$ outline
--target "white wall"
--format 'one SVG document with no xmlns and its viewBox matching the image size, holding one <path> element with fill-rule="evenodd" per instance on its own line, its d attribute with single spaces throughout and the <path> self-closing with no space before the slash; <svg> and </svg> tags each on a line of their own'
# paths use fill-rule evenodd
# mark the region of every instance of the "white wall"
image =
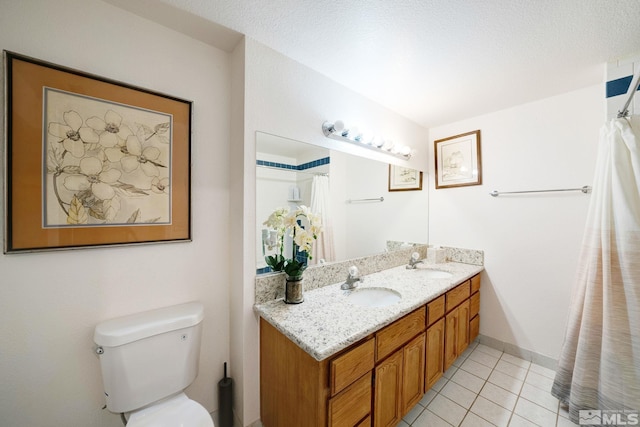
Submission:
<svg viewBox="0 0 640 427">
<path fill-rule="evenodd" d="M 37 58 L 194 101 L 192 137 L 192 204 L 193 242 L 27 254 L 0 255 L 0 424 L 14 427 L 73 426 L 121 426 L 120 417 L 100 408 L 104 405 L 100 370 L 92 339 L 95 324 L 112 317 L 192 300 L 200 300 L 206 305 L 199 377 L 186 393 L 211 411 L 217 408 L 216 383 L 222 376 L 222 363 L 229 358 L 229 183 L 230 59 L 227 53 L 96 0 L 46 0 L 10 1 L 2 0 L 0 16 L 0 47 Z"/>
<path fill-rule="evenodd" d="M 592 184 L 599 130 L 605 118 L 604 85 L 598 85 L 555 97 L 431 129 L 430 141 L 478 129 L 481 133 L 483 185 L 435 190 L 434 182 L 430 182 L 429 243 L 485 250 L 485 270 L 482 277 L 481 322 L 480 333 L 540 354 L 557 359 L 562 343 L 571 290 L 590 196 L 580 193 L 549 193 L 538 195 L 489 196 L 490 191 L 530 190 L 580 187 Z M 435 169 L 432 157 L 429 168 L 432 177 Z"/>
</svg>

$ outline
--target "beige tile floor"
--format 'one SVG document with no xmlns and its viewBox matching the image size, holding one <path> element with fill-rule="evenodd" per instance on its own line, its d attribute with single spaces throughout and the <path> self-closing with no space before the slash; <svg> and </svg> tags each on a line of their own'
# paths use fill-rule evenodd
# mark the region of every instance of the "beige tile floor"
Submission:
<svg viewBox="0 0 640 427">
<path fill-rule="evenodd" d="M 534 426 L 549 427 L 566 427 L 577 426 L 568 420 L 568 412 L 559 406 L 559 401 L 550 394 L 554 376 L 554 371 L 483 345 L 473 342 L 437 383 L 425 394 L 423 398 L 405 417 L 397 427 L 449 427 L 453 426 L 472 427 L 505 427 L 509 426 L 518 427 Z"/>
</svg>

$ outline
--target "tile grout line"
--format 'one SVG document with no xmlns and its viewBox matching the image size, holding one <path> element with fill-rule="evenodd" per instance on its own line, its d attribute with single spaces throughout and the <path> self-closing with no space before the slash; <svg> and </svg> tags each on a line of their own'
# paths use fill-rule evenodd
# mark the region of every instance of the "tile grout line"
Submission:
<svg viewBox="0 0 640 427">
<path fill-rule="evenodd" d="M 487 383 L 489 383 L 507 392 L 511 393 L 511 391 L 504 388 L 498 384 L 490 383 L 489 378 L 493 372 L 497 371 L 498 372 L 519 381 L 522 381 L 522 385 L 518 388 L 518 393 L 513 393 L 516 397 L 516 401 L 512 410 L 510 411 L 499 404 L 489 399 L 486 400 L 497 406 L 508 411 L 509 411 L 509 418 L 507 424 L 508 426 L 512 420 L 515 413 L 515 408 L 520 398 L 529 401 L 529 400 L 521 396 L 521 393 L 531 368 L 532 363 L 530 360 L 528 366 L 523 380 L 519 380 L 519 379 L 509 374 L 496 369 L 497 365 L 502 361 L 508 364 L 518 368 L 523 368 L 507 361 L 503 359 L 504 351 L 502 351 L 499 357 L 493 355 L 483 351 L 478 348 L 479 343 L 478 342 L 460 364 L 460 366 L 458 366 L 458 370 L 461 369 L 468 374 L 476 376 L 475 374 L 466 370 L 462 366 L 466 361 L 470 359 L 471 354 L 476 350 L 486 355 L 497 358 L 495 365 L 491 369 L 490 373 L 486 379 L 479 377 L 485 381 L 482 387 L 478 393 L 473 392 L 476 395 L 473 401 L 467 410 L 461 422 L 462 424 L 470 412 L 493 425 L 496 425 L 480 415 L 475 413 L 471 411 L 473 405 L 477 400 L 480 394 L 485 387 Z M 489 368 L 489 366 L 471 359 L 472 361 L 485 367 Z M 470 390 L 462 385 L 458 384 L 454 382 L 454 383 L 461 386 L 468 390 Z M 535 424 L 534 422 L 526 418 L 524 419 Z M 447 383 L 452 380 L 448 378 Z M 530 402 L 538 406 L 535 402 Z M 558 415 L 556 411 L 556 419 Z M 437 393 L 441 394 L 439 390 Z M 534 385 L 531 386 L 535 387 Z M 557 425 L 557 418 L 556 423 Z"/>
<path fill-rule="evenodd" d="M 508 425 L 513 421 L 517 404 L 522 399 L 547 411 L 554 413 L 546 407 L 524 397 L 521 394 L 526 384 L 540 391 L 546 392 L 546 390 L 539 387 L 526 381 L 530 373 L 534 373 L 543 377 L 550 378 L 545 375 L 532 370 L 533 361 L 529 361 L 502 351 L 499 356 L 484 351 L 479 347 L 480 343 L 476 341 L 473 347 L 469 346 L 465 351 L 469 350 L 467 355 L 456 365 L 452 364 L 450 368 L 455 366 L 456 370 L 450 377 L 443 376 L 446 380 L 439 390 L 434 390 L 434 397 L 424 406 L 417 417 L 408 425 L 413 426 L 420 416 L 427 410 L 435 416 L 451 426 L 450 423 L 428 409 L 428 407 L 435 399 L 439 395 L 464 408 L 465 413 L 458 425 L 459 427 L 469 415 L 470 411 L 475 416 L 495 426 L 495 424 L 483 417 L 471 411 L 471 409 L 488 383 L 504 391 L 515 395 L 516 399 L 512 410 L 509 410 L 500 404 L 488 398 L 483 397 L 493 404 L 509 412 Z M 475 396 L 468 408 L 465 408 L 459 403 L 446 396 L 442 392 L 449 382 L 453 382 L 457 386 L 459 386 L 475 394 Z M 459 370 L 484 381 L 481 388 L 477 393 L 452 379 Z M 496 371 L 501 374 L 509 377 L 522 383 L 518 389 L 517 394 L 499 385 L 489 381 L 492 374 Z M 469 360 L 490 370 L 486 379 L 480 377 L 461 366 Z M 525 373 L 522 380 L 510 374 L 497 369 L 498 365 L 501 361 L 516 368 L 524 369 Z M 471 359 L 471 355 L 476 351 L 497 359 L 493 367 L 488 366 L 481 362 Z M 526 368 L 513 363 L 503 358 L 506 353 L 514 357 L 529 363 Z M 555 425 L 558 425 L 560 414 L 560 407 L 558 403 L 555 411 Z M 536 425 L 539 424 L 526 417 L 522 417 L 526 421 Z M 493 349 L 497 352 L 500 350 Z"/>
</svg>

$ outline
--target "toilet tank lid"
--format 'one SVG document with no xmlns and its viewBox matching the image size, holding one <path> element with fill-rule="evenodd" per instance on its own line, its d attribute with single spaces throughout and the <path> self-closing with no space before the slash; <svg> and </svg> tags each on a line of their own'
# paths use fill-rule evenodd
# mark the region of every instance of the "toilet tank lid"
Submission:
<svg viewBox="0 0 640 427">
<path fill-rule="evenodd" d="M 98 345 L 108 347 L 114 347 L 163 333 L 194 326 L 202 321 L 204 309 L 201 302 L 190 302 L 182 304 L 157 309 L 108 320 L 97 325 L 94 332 L 94 342 Z"/>
</svg>

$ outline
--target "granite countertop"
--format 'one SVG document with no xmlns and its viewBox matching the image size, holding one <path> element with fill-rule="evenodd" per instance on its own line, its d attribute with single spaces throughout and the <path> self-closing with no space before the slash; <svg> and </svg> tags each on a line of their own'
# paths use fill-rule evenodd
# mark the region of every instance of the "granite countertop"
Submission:
<svg viewBox="0 0 640 427">
<path fill-rule="evenodd" d="M 349 302 L 347 296 L 351 292 L 339 289 L 342 282 L 305 292 L 303 303 L 295 305 L 285 304 L 281 298 L 254 306 L 254 310 L 267 321 L 318 361 L 323 360 L 416 309 L 482 271 L 482 266 L 452 262 L 437 264 L 420 264 L 418 269 L 410 270 L 403 265 L 365 276 L 364 282 L 358 282 L 357 289 L 372 287 L 385 287 L 399 292 L 402 297 L 400 301 L 385 307 L 363 307 Z M 452 277 L 445 279 L 428 279 L 423 269 L 432 269 L 450 272 Z"/>
</svg>

